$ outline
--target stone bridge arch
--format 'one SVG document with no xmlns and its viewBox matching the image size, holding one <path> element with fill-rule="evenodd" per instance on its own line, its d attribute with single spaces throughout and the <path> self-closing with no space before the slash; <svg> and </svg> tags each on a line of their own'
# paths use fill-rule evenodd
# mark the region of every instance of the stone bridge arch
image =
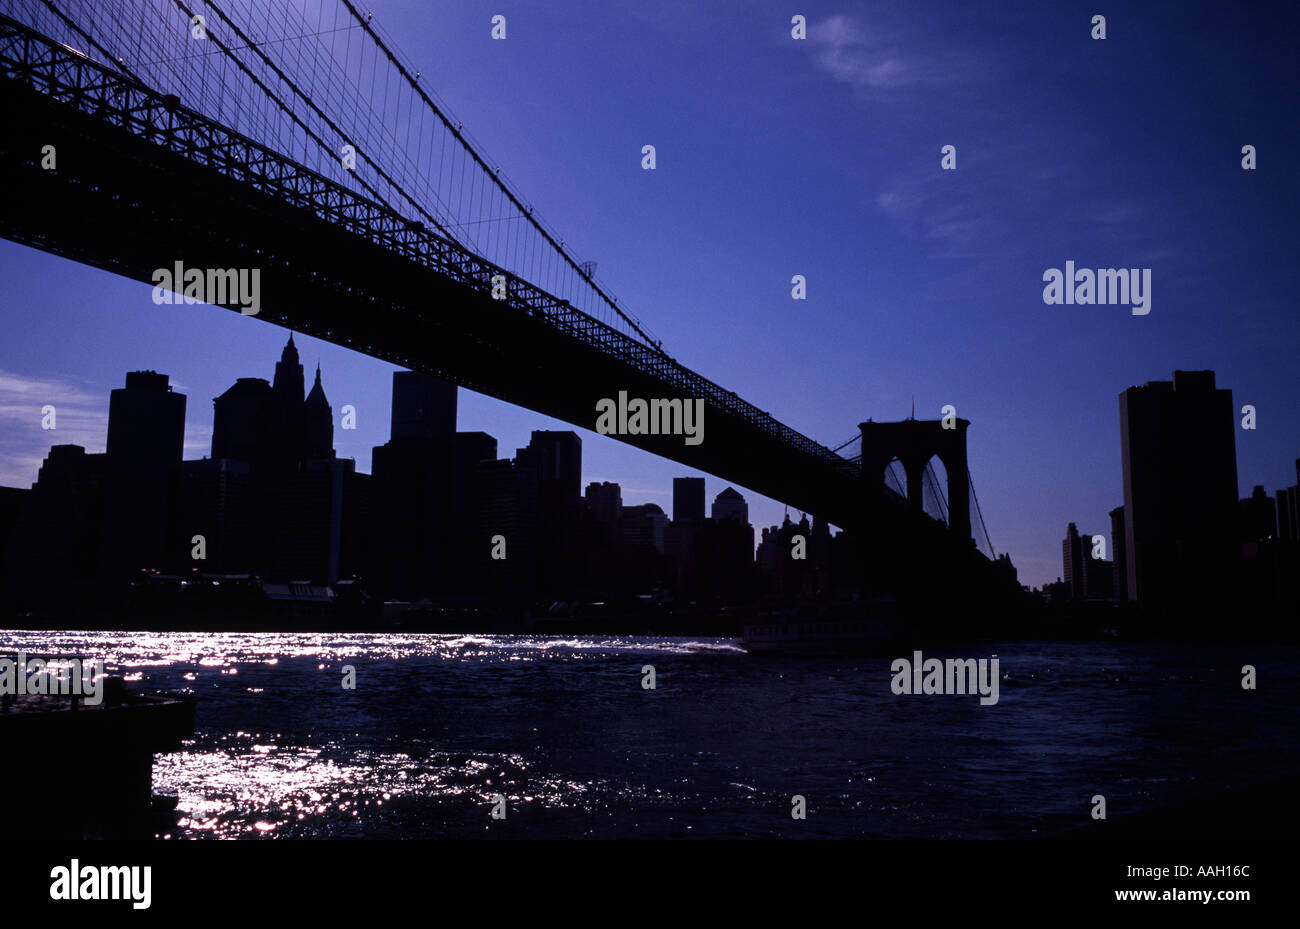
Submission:
<svg viewBox="0 0 1300 929">
<path fill-rule="evenodd" d="M 932 457 L 939 457 L 947 474 L 947 493 L 950 529 L 965 541 L 971 539 L 970 502 L 966 440 L 966 431 L 971 422 L 960 418 L 949 419 L 952 428 L 944 428 L 943 420 L 926 421 L 911 419 L 898 422 L 860 422 L 863 480 L 883 482 L 885 469 L 893 459 L 899 459 L 906 474 L 907 503 L 917 514 L 924 511 L 923 476 L 926 465 Z"/>
</svg>

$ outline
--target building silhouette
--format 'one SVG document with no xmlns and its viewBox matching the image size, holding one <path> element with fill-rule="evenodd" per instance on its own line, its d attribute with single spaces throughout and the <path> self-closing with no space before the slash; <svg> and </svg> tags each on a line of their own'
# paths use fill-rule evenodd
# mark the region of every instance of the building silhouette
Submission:
<svg viewBox="0 0 1300 929">
<path fill-rule="evenodd" d="M 572 431 L 534 430 L 527 447 L 516 451 L 515 466 L 518 505 L 516 550 L 521 554 L 521 578 L 525 588 L 547 598 L 570 598 L 580 582 L 582 501 L 581 492 L 581 438 Z"/>
<path fill-rule="evenodd" d="M 172 534 L 169 519 L 173 510 L 184 446 L 186 397 L 172 390 L 167 375 L 149 371 L 128 372 L 124 387 L 111 391 L 105 458 L 109 483 L 105 505 L 102 542 L 104 557 L 101 567 L 109 578 L 122 577 L 140 569 L 161 570 L 171 562 L 168 543 Z"/>
<path fill-rule="evenodd" d="M 104 540 L 113 536 L 105 530 L 105 505 L 112 480 L 106 454 L 88 454 L 81 445 L 52 445 L 18 514 L 5 558 L 5 584 L 19 607 L 32 608 L 51 602 L 91 600 L 108 570 L 120 570 L 124 558 L 105 559 Z"/>
<path fill-rule="evenodd" d="M 453 489 L 453 458 L 456 418 L 456 387 L 421 373 L 402 371 L 393 374 L 391 430 L 389 442 L 372 450 L 373 575 L 376 589 L 392 599 L 415 600 L 445 592 L 451 575 L 451 549 L 456 542 L 451 532 Z"/>
<path fill-rule="evenodd" d="M 672 519 L 674 523 L 685 524 L 701 524 L 705 517 L 705 479 L 697 477 L 681 477 L 673 479 L 673 510 Z"/>
<path fill-rule="evenodd" d="M 52 446 L 30 491 L 0 487 L 0 572 L 30 603 L 45 604 L 61 598 L 166 617 L 184 600 L 205 616 L 235 616 L 249 604 L 292 622 L 327 620 L 338 603 L 432 600 L 436 610 L 468 596 L 518 610 L 552 610 L 554 601 L 663 600 L 671 596 L 714 603 L 746 602 L 761 593 L 747 500 L 731 486 L 717 494 L 706 517 L 704 478 L 676 478 L 672 520 L 657 503 L 626 504 L 616 482 L 591 483 L 581 495 L 581 439 L 572 431 L 535 430 L 513 459 L 498 459 L 496 439 L 484 432 L 456 432 L 456 388 L 433 377 L 405 370 L 394 374 L 390 438 L 373 450 L 373 475 L 357 473 L 354 461 L 335 455 L 333 414 L 319 363 L 309 390 L 293 336 L 288 337 L 270 379 L 241 376 L 214 400 L 211 457 L 184 461 L 185 397 L 171 389 L 168 376 L 150 371 L 130 372 L 111 398 L 107 451 L 97 455 L 73 445 Z M 786 525 L 759 551 L 777 555 L 767 589 L 797 597 L 820 595 L 828 589 L 833 548 L 827 524 L 804 517 Z M 788 557 L 792 534 L 805 534 L 806 558 Z M 501 541 L 505 558 L 491 558 Z"/>
<path fill-rule="evenodd" d="M 1289 488 L 1279 489 L 1276 494 L 1276 514 L 1278 526 L 1278 538 L 1283 541 L 1292 542 L 1300 542 L 1300 457 L 1295 461 L 1296 469 L 1297 483 Z"/>
<path fill-rule="evenodd" d="M 1076 524 L 1072 522 L 1068 525 L 1066 536 L 1062 543 L 1063 581 L 1068 586 L 1070 599 L 1084 599 L 1084 559 L 1087 557 L 1084 552 L 1084 542 L 1077 531 Z"/>
<path fill-rule="evenodd" d="M 1173 381 L 1155 381 L 1123 391 L 1119 396 L 1124 494 L 1128 597 L 1146 609 L 1160 611 L 1225 599 L 1230 594 L 1237 543 L 1238 494 L 1235 449 L 1235 420 L 1231 390 L 1216 388 L 1213 371 L 1174 371 Z"/>
<path fill-rule="evenodd" d="M 1126 523 L 1124 506 L 1113 508 L 1109 513 L 1110 518 L 1113 561 L 1113 577 L 1112 586 L 1115 598 L 1122 604 L 1128 602 L 1129 597 Z"/>
<path fill-rule="evenodd" d="M 1108 599 L 1112 597 L 1114 588 L 1114 563 L 1109 560 L 1093 557 L 1093 543 L 1091 534 L 1079 534 L 1075 522 L 1068 525 L 1066 536 L 1062 543 L 1063 573 L 1063 583 L 1067 585 L 1069 598 L 1074 600 L 1097 599 Z"/>
<path fill-rule="evenodd" d="M 291 334 L 274 369 L 274 380 L 243 376 L 214 401 L 211 459 L 181 465 L 181 497 L 173 551 L 189 569 L 254 574 L 271 581 L 329 585 L 360 567 L 365 551 L 361 515 L 368 507 L 368 475 L 356 474 L 354 462 L 337 460 L 333 444 L 333 412 L 325 393 L 319 364 L 310 392 L 306 392 L 304 370 Z M 190 539 L 202 534 L 209 554 L 200 562 L 194 559 Z"/>
<path fill-rule="evenodd" d="M 717 495 L 712 505 L 710 519 L 706 520 L 694 556 L 698 566 L 695 573 L 697 595 L 710 599 L 734 601 L 746 599 L 753 595 L 755 577 L 754 556 L 754 529 L 749 523 L 747 502 L 735 488 L 727 487 Z"/>
<path fill-rule="evenodd" d="M 206 554 L 205 571 L 229 574 L 251 571 L 253 564 L 248 556 L 254 547 L 254 511 L 251 482 L 252 468 L 249 460 L 233 457 L 182 461 L 177 536 L 172 542 L 175 553 L 192 552 L 195 535 L 203 537 Z"/>
<path fill-rule="evenodd" d="M 1263 485 L 1257 485 L 1253 488 L 1252 495 L 1240 501 L 1241 517 L 1241 542 L 1246 543 L 1254 543 L 1278 538 L 1277 502 L 1269 495 Z"/>
<path fill-rule="evenodd" d="M 748 506 L 743 496 L 731 487 L 726 487 L 714 500 L 711 510 L 711 516 L 714 521 L 728 520 L 742 524 L 748 525 Z"/>
<path fill-rule="evenodd" d="M 233 385 L 213 401 L 214 417 L 211 457 L 216 460 L 238 460 L 259 468 L 270 464 L 272 444 L 276 435 L 276 423 L 272 414 L 273 407 L 270 381 L 260 378 L 246 377 L 237 379 Z"/>
<path fill-rule="evenodd" d="M 498 589 L 488 583 L 493 564 L 484 555 L 491 552 L 491 534 L 480 523 L 480 514 L 484 504 L 481 468 L 493 465 L 497 461 L 498 443 L 494 437 L 481 431 L 455 433 L 452 448 L 452 474 L 451 531 L 465 541 L 450 548 L 455 582 L 452 588 L 465 595 L 485 596 Z"/>
</svg>

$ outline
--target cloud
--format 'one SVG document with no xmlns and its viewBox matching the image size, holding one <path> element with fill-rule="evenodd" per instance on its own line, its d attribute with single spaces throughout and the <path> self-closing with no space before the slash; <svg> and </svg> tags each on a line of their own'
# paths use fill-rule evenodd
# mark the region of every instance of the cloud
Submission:
<svg viewBox="0 0 1300 929">
<path fill-rule="evenodd" d="M 0 370 L 0 485 L 27 487 L 36 480 L 38 470 L 52 444 L 79 444 L 91 452 L 104 451 L 108 406 L 108 392 L 96 393 L 70 382 L 52 378 L 33 377 Z M 54 406 L 54 430 L 42 429 L 43 407 Z"/>
<path fill-rule="evenodd" d="M 928 165 L 914 168 L 896 179 L 876 197 L 875 204 L 909 236 L 931 240 L 948 255 L 973 249 L 981 251 L 991 246 L 988 236 L 996 220 L 981 196 L 954 192 L 943 175 Z M 938 163 L 936 150 L 934 165 Z"/>
<path fill-rule="evenodd" d="M 901 34 L 876 27 L 869 29 L 849 16 L 835 15 L 809 24 L 809 46 L 818 64 L 833 77 L 866 95 L 878 98 L 898 96 L 901 92 L 916 89 L 950 88 L 969 84 L 989 69 L 968 51 L 936 46 L 933 36 L 904 38 Z"/>
</svg>

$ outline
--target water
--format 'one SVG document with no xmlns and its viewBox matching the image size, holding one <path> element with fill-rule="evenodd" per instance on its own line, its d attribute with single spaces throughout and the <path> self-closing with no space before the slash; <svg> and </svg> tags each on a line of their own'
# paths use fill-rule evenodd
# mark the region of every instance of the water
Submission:
<svg viewBox="0 0 1300 929">
<path fill-rule="evenodd" d="M 127 675 L 132 690 L 193 693 L 197 698 L 196 734 L 185 750 L 155 759 L 154 792 L 177 794 L 180 837 L 767 837 L 1030 838 L 1087 823 L 1092 795 L 1105 794 L 1111 818 L 1300 772 L 1300 750 L 1292 727 L 1300 678 L 1300 650 L 1292 647 L 1155 646 L 1126 643 L 1011 643 L 964 651 L 926 651 L 927 657 L 1000 657 L 1000 702 L 982 707 L 975 696 L 896 696 L 890 691 L 890 658 L 746 655 L 732 639 L 498 636 L 0 632 L 0 649 L 104 659 Z M 1240 688 L 1242 664 L 1258 667 L 1259 690 Z M 791 819 L 791 796 L 807 797 L 807 820 Z M 505 820 L 488 815 L 498 793 L 508 798 Z M 343 665 L 355 667 L 356 690 L 341 688 Z M 641 688 L 646 664 L 655 666 L 656 689 Z"/>
</svg>

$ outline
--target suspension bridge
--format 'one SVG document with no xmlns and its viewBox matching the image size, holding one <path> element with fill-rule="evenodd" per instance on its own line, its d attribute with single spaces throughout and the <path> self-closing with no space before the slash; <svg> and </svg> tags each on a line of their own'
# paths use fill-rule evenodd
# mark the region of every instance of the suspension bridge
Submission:
<svg viewBox="0 0 1300 929">
<path fill-rule="evenodd" d="M 0 165 L 8 187 L 0 208 L 0 236 L 143 282 L 179 261 L 192 268 L 260 268 L 262 309 L 249 326 L 269 321 L 591 430 L 598 400 L 626 389 L 631 396 L 704 398 L 708 419 L 707 442 L 691 447 L 676 437 L 631 434 L 612 437 L 806 511 L 855 534 L 870 572 L 895 584 L 923 588 L 935 571 L 993 591 L 1001 582 L 965 464 L 965 426 L 960 431 L 960 455 L 935 453 L 948 472 L 946 494 L 922 441 L 889 438 L 867 424 L 838 448 L 823 446 L 680 363 L 538 213 L 371 16 L 348 0 L 118 0 L 110 5 L 64 0 L 0 0 Z M 41 165 L 44 151 L 57 151 L 56 168 Z"/>
</svg>

